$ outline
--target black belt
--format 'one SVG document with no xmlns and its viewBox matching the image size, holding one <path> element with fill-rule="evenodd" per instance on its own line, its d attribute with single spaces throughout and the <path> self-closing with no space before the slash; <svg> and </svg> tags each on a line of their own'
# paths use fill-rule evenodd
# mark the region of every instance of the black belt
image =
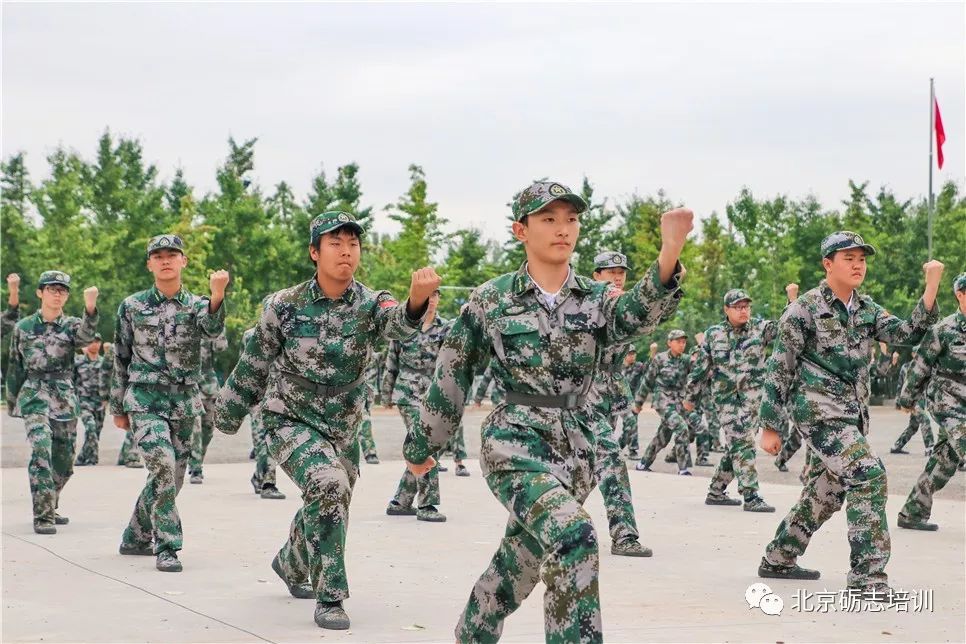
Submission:
<svg viewBox="0 0 966 644">
<path fill-rule="evenodd" d="M 353 390 L 365 381 L 365 374 L 361 375 L 352 382 L 345 385 L 338 386 L 324 385 L 305 378 L 299 375 L 285 371 L 281 371 L 284 377 L 294 382 L 303 388 L 311 391 L 319 395 L 327 397 L 339 395 Z"/>
<path fill-rule="evenodd" d="M 131 382 L 129 385 L 151 389 L 157 391 L 172 393 L 181 393 L 191 391 L 198 386 L 193 384 L 179 383 L 173 384 L 153 383 Z"/>
<path fill-rule="evenodd" d="M 62 371 L 28 371 L 27 375 L 28 379 L 33 379 L 45 381 L 67 379 L 72 378 L 74 372 L 67 370 Z"/>
<path fill-rule="evenodd" d="M 527 394 L 507 390 L 505 399 L 507 403 L 537 407 L 542 407 L 566 409 L 576 409 L 582 407 L 586 402 L 587 398 L 586 394 L 549 395 Z"/>
</svg>

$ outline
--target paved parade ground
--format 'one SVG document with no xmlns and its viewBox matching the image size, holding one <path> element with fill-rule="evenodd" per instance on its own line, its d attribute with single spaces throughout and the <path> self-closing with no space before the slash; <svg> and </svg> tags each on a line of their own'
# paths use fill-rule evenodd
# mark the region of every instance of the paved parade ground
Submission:
<svg viewBox="0 0 966 644">
<path fill-rule="evenodd" d="M 472 478 L 455 478 L 452 468 L 441 475 L 443 524 L 418 523 L 414 517 L 387 517 L 383 511 L 401 473 L 402 424 L 395 411 L 377 410 L 372 421 L 382 465 L 363 465 L 352 503 L 347 560 L 351 597 L 345 604 L 354 626 L 346 632 L 324 631 L 313 625 L 313 601 L 292 599 L 268 565 L 287 535 L 290 518 L 300 505 L 296 488 L 279 469 L 279 488 L 289 496 L 283 501 L 261 500 L 247 483 L 253 469 L 247 423 L 234 438 L 215 433 L 201 486 L 186 484 L 177 500 L 185 529 L 184 573 L 167 575 L 154 570 L 154 557 L 122 557 L 116 553 L 120 537 L 146 473 L 113 465 L 122 434 L 108 423 L 102 437 L 100 466 L 77 468 L 62 497 L 60 511 L 72 520 L 53 537 L 33 534 L 26 465 L 29 453 L 21 421 L 2 415 L 3 642 L 453 642 L 453 629 L 474 581 L 485 568 L 502 535 L 507 515 L 478 475 L 479 425 L 488 409 L 467 411 L 466 430 Z M 653 559 L 612 557 L 603 504 L 597 491 L 587 501 L 601 540 L 601 589 L 605 641 L 840 641 L 845 642 L 966 641 L 964 622 L 966 517 L 964 513 L 964 476 L 961 472 L 937 497 L 933 519 L 942 526 L 936 534 L 897 529 L 894 517 L 925 461 L 920 436 L 909 442 L 910 455 L 890 455 L 889 448 L 908 418 L 890 408 L 873 407 L 871 442 L 890 472 L 888 513 L 892 536 L 891 585 L 910 593 L 910 601 L 881 612 L 850 612 L 839 602 L 849 561 L 844 512 L 837 513 L 815 537 L 801 564 L 823 571 L 819 582 L 773 581 L 767 585 L 784 603 L 780 615 L 770 616 L 746 603 L 746 589 L 757 581 L 758 560 L 783 515 L 798 497 L 802 451 L 793 458 L 788 473 L 777 472 L 770 456 L 758 451 L 763 497 L 778 508 L 776 514 L 750 514 L 738 508 L 704 506 L 703 501 L 711 468 L 694 468 L 695 477 L 680 477 L 659 457 L 654 473 L 630 472 L 642 543 L 654 549 Z M 543 642 L 542 586 L 506 623 L 503 642 Z M 646 409 L 640 420 L 642 442 L 651 439 L 658 417 Z"/>
</svg>

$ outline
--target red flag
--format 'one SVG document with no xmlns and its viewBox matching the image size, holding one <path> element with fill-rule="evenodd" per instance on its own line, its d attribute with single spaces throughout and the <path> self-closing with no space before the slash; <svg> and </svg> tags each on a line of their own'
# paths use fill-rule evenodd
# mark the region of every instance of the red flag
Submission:
<svg viewBox="0 0 966 644">
<path fill-rule="evenodd" d="M 940 111 L 938 104 L 938 100 L 934 99 L 935 123 L 935 133 L 937 148 L 937 157 L 939 169 L 942 169 L 944 158 L 942 148 L 942 146 L 946 139 L 942 122 Z"/>
</svg>

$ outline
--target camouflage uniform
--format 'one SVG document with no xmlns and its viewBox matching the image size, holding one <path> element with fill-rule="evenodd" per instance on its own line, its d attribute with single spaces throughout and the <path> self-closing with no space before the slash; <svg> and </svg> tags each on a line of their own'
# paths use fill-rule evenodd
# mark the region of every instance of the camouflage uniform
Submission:
<svg viewBox="0 0 966 644">
<path fill-rule="evenodd" d="M 11 416 L 23 418 L 31 452 L 28 471 L 35 524 L 53 524 L 60 494 L 73 472 L 77 419 L 79 407 L 73 380 L 74 351 L 93 342 L 98 318 L 97 311 L 93 316 L 85 314 L 83 319 L 62 315 L 51 321 L 44 321 L 39 310 L 16 323 L 11 337 L 7 379 L 7 401 Z M 39 287 L 56 284 L 70 288 L 70 277 L 58 271 L 45 271 L 38 280 Z"/>
<path fill-rule="evenodd" d="M 939 426 L 939 439 L 899 515 L 900 525 L 909 522 L 919 523 L 927 521 L 931 514 L 933 495 L 948 483 L 966 456 L 966 316 L 961 310 L 943 319 L 928 331 L 922 342 L 916 349 L 903 386 L 900 392 L 898 402 L 904 408 L 912 407 L 922 395 L 928 399 L 929 411 Z M 955 281 L 957 291 L 966 291 L 966 272 Z"/>
<path fill-rule="evenodd" d="M 203 464 L 208 447 L 213 436 L 214 424 L 213 411 L 215 399 L 219 389 L 219 385 L 216 372 L 214 368 L 214 353 L 227 350 L 228 344 L 226 335 L 222 333 L 214 339 L 202 338 L 201 343 L 201 365 L 203 379 L 200 386 L 204 413 L 199 418 L 192 435 L 191 448 L 188 470 L 191 476 L 203 478 Z"/>
<path fill-rule="evenodd" d="M 83 445 L 76 459 L 75 465 L 97 465 L 98 459 L 99 439 L 103 425 L 105 413 L 104 404 L 107 399 L 110 382 L 110 372 L 104 357 L 99 355 L 92 361 L 85 352 L 75 355 L 73 378 L 80 409 L 80 419 L 85 429 L 85 437 Z"/>
<path fill-rule="evenodd" d="M 475 393 L 472 397 L 475 404 L 481 404 L 486 395 L 487 391 L 494 379 L 493 369 L 488 365 L 485 369 L 481 377 Z M 498 381 L 493 384 L 490 394 L 491 403 L 495 406 L 501 404 L 504 399 L 505 392 L 501 383 Z"/>
<path fill-rule="evenodd" d="M 20 317 L 20 310 L 19 306 L 13 307 L 8 306 L 0 316 L 0 332 L 5 334 L 13 329 Z"/>
<path fill-rule="evenodd" d="M 153 286 L 124 298 L 118 309 L 115 330 L 114 352 L 115 356 L 110 399 L 111 414 L 119 416 L 127 415 L 131 426 L 132 438 L 145 462 L 148 472 L 145 486 L 138 498 L 128 525 L 122 536 L 122 548 L 142 548 L 153 542 L 154 553 L 177 552 L 184 545 L 181 522 L 176 505 L 176 497 L 182 486 L 190 451 L 191 438 L 196 418 L 204 413 L 199 386 L 204 380 L 201 361 L 202 337 L 215 338 L 224 330 L 225 302 L 213 313 L 209 312 L 209 298 L 191 294 L 183 287 L 170 299 Z M 183 250 L 181 239 L 172 235 L 154 237 L 148 244 L 148 253 L 165 248 Z"/>
<path fill-rule="evenodd" d="M 378 463 L 377 450 L 372 431 L 371 410 L 377 398 L 381 399 L 379 392 L 384 354 L 383 352 L 374 352 L 365 373 L 366 386 L 368 391 L 364 411 L 364 416 L 359 428 L 360 444 L 363 456 L 368 462 Z"/>
<path fill-rule="evenodd" d="M 428 330 L 421 326 L 416 334 L 404 340 L 390 342 L 381 389 L 382 399 L 396 404 L 409 434 L 418 418 L 419 401 L 428 388 L 439 349 L 453 323 L 437 316 Z M 438 470 L 435 468 L 417 480 L 409 470 L 405 470 L 392 500 L 393 504 L 406 508 L 411 507 L 418 496 L 417 507 L 424 508 L 438 505 L 440 501 Z"/>
<path fill-rule="evenodd" d="M 704 395 L 695 404 L 695 409 L 688 413 L 688 424 L 695 429 L 695 439 L 696 457 L 699 464 L 710 465 L 708 460 L 714 441 L 709 417 L 705 412 L 710 396 Z M 695 346 L 689 353 L 689 373 L 693 372 L 701 350 L 701 346 Z"/>
<path fill-rule="evenodd" d="M 728 486 L 737 475 L 739 491 L 747 503 L 757 497 L 759 487 L 755 459 L 754 436 L 758 427 L 757 417 L 760 400 L 765 353 L 774 340 L 777 332 L 777 322 L 758 319 L 753 319 L 736 328 L 727 320 L 709 328 L 696 356 L 694 368 L 689 377 L 686 400 L 696 406 L 699 398 L 713 395 L 713 404 L 724 431 L 726 452 L 719 461 L 711 481 L 708 494 L 709 498 L 722 499 Z M 730 306 L 751 298 L 743 291 L 735 289 L 725 295 L 725 305 Z"/>
<path fill-rule="evenodd" d="M 646 371 L 646 364 L 642 362 L 636 362 L 625 368 L 623 376 L 627 384 L 628 397 L 626 408 L 621 417 L 621 430 L 620 447 L 627 448 L 631 458 L 635 458 L 639 450 L 639 441 L 638 418 L 633 412 L 633 396 L 640 386 Z"/>
<path fill-rule="evenodd" d="M 255 454 L 255 472 L 250 480 L 256 493 L 261 493 L 264 489 L 276 487 L 277 482 L 276 473 L 277 463 L 269 452 L 265 429 L 261 419 L 259 400 L 249 410 L 251 429 Z M 245 351 L 249 343 L 255 334 L 255 327 L 245 330 L 242 339 L 242 351 Z M 218 399 L 215 395 L 213 402 Z"/>
<path fill-rule="evenodd" d="M 129 427 L 125 432 L 125 436 L 120 447 L 117 460 L 117 465 L 122 465 L 134 468 L 139 468 L 143 466 L 134 441 L 132 431 Z M 108 398 L 109 400 L 110 385 L 113 376 L 114 356 L 113 345 L 109 349 L 105 348 L 104 354 L 105 370 L 105 378 L 108 383 Z"/>
<path fill-rule="evenodd" d="M 673 453 L 680 473 L 688 469 L 690 457 L 689 446 L 694 431 L 687 421 L 692 417 L 682 407 L 684 390 L 689 368 L 689 357 L 685 353 L 675 357 L 669 350 L 657 354 L 649 363 L 645 376 L 635 397 L 634 406 L 640 409 L 649 393 L 653 395 L 653 407 L 661 417 L 660 425 L 640 461 L 638 469 L 650 468 L 657 454 L 673 440 L 674 444 Z M 683 331 L 675 330 L 668 334 L 668 340 L 685 337 Z"/>
<path fill-rule="evenodd" d="M 288 584 L 312 584 L 319 602 L 338 602 L 349 596 L 345 562 L 345 541 L 351 492 L 358 474 L 359 456 L 358 431 L 368 393 L 363 381 L 371 350 L 380 336 L 400 340 L 415 331 L 419 321 L 409 319 L 405 305 L 399 305 L 387 291 L 376 292 L 354 280 L 340 297 L 327 298 L 314 278 L 266 297 L 253 340 L 248 342 L 241 357 L 220 392 L 216 404 L 216 429 L 228 434 L 236 433 L 245 415 L 258 401 L 270 453 L 301 491 L 304 504 L 293 517 L 289 538 L 277 558 Z M 312 220 L 313 237 L 349 224 L 361 230 L 348 213 L 324 213 Z"/>
<path fill-rule="evenodd" d="M 598 543 L 593 523 L 582 504 L 595 485 L 596 437 L 608 429 L 597 427 L 605 422 L 586 397 L 604 348 L 652 331 L 662 319 L 673 314 L 680 294 L 675 278 L 669 289 L 660 283 L 656 263 L 632 289 L 621 296 L 609 286 L 571 273 L 557 295 L 543 294 L 530 277 L 525 264 L 517 271 L 488 281 L 472 293 L 444 343 L 414 432 L 408 434 L 403 453 L 409 463 L 422 463 L 446 443 L 459 424 L 476 367 L 489 358 L 494 379 L 506 388 L 506 402 L 496 407 L 482 424 L 481 469 L 492 492 L 510 512 L 506 533 L 489 566 L 476 583 L 455 632 L 459 642 L 493 642 L 499 639 L 504 621 L 542 580 L 547 585 L 544 600 L 545 634 L 547 642 L 600 642 L 602 637 L 598 581 Z M 583 200 L 558 183 L 540 182 L 519 194 L 513 208 L 518 220 L 556 199 L 566 199 L 586 211 Z"/>
<path fill-rule="evenodd" d="M 800 499 L 785 517 L 765 551 L 765 563 L 772 566 L 793 566 L 804 552 L 813 534 L 846 502 L 848 506 L 846 516 L 851 554 L 847 582 L 850 587 L 864 587 L 887 582 L 885 567 L 890 556 L 891 546 L 885 510 L 887 495 L 886 472 L 880 459 L 873 452 L 866 437 L 868 431 L 869 361 L 874 340 L 894 344 L 918 341 L 937 317 L 936 311 L 927 312 L 921 300 L 907 322 L 891 315 L 869 297 L 853 291 L 849 307 L 840 302 L 824 279 L 817 288 L 810 290 L 786 308 L 780 320 L 777 345 L 768 363 L 760 416 L 763 427 L 776 428 L 788 409 L 809 447 L 803 478 L 805 483 Z M 835 233 L 823 242 L 823 257 L 849 243 L 872 250 L 855 233 Z"/>
<path fill-rule="evenodd" d="M 907 427 L 900 435 L 893 446 L 891 451 L 896 454 L 905 446 L 917 431 L 921 432 L 923 440 L 927 453 L 931 451 L 934 445 L 934 438 L 927 408 L 925 395 L 920 395 L 912 406 L 912 410 Z M 899 392 L 904 385 L 911 362 L 906 362 L 899 371 Z M 898 397 L 895 406 L 900 407 Z"/>
</svg>

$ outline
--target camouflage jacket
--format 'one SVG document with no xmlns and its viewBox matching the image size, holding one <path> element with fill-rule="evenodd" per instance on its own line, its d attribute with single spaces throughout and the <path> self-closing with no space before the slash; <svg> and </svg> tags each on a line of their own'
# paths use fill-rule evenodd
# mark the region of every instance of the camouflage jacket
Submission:
<svg viewBox="0 0 966 644">
<path fill-rule="evenodd" d="M 759 402 L 767 351 L 777 335 L 777 321 L 753 319 L 736 329 L 726 320 L 709 328 L 705 333 L 705 341 L 696 347 L 693 353 L 694 359 L 688 379 L 685 400 L 695 406 L 710 393 L 716 404 L 734 402 L 736 398 L 747 396 L 756 407 Z"/>
<path fill-rule="evenodd" d="M 202 395 L 206 398 L 214 397 L 217 394 L 220 387 L 214 365 L 214 353 L 227 350 L 228 346 L 228 340 L 223 330 L 216 338 L 202 337 L 200 349 L 202 377 L 203 377 L 200 387 Z"/>
<path fill-rule="evenodd" d="M 685 388 L 690 367 L 690 356 L 684 352 L 679 356 L 673 356 L 669 349 L 658 354 L 649 362 L 643 379 L 635 397 L 634 403 L 635 407 L 641 407 L 646 399 L 648 394 L 652 393 L 652 405 L 656 411 L 662 415 L 675 406 L 679 406 L 683 399 Z"/>
<path fill-rule="evenodd" d="M 632 397 L 639 388 L 645 374 L 648 363 L 635 361 L 633 364 L 626 368 L 624 373 L 628 383 L 631 394 Z"/>
<path fill-rule="evenodd" d="M 549 309 L 523 264 L 519 270 L 493 279 L 478 287 L 464 305 L 440 352 L 431 384 L 420 410 L 420 420 L 405 442 L 404 455 L 409 462 L 421 463 L 447 443 L 461 421 L 465 400 L 477 366 L 489 358 L 494 378 L 508 392 L 545 395 L 588 394 L 605 349 L 649 332 L 674 312 L 681 294 L 676 274 L 668 287 L 660 283 L 657 262 L 632 289 L 622 294 L 608 284 L 571 274 L 559 292 L 554 307 Z M 485 474 L 505 470 L 542 471 L 569 478 L 567 459 L 578 451 L 582 460 L 593 459 L 597 430 L 594 425 L 604 421 L 589 400 L 575 410 L 505 403 L 496 407 L 483 423 L 482 466 Z M 565 431 L 578 431 L 581 445 L 556 443 Z M 534 444 L 535 436 L 544 436 L 542 444 Z"/>
<path fill-rule="evenodd" d="M 854 293 L 854 303 L 850 311 L 835 295 L 824 279 L 819 286 L 807 292 L 786 308 L 779 322 L 778 340 L 774 352 L 768 361 L 759 417 L 763 426 L 777 429 L 785 422 L 786 406 L 799 426 L 809 426 L 816 420 L 841 422 L 857 426 L 864 432 L 868 430 L 869 367 L 873 341 L 883 341 L 891 344 L 916 343 L 937 319 L 938 305 L 929 313 L 921 300 L 913 310 L 910 320 L 906 321 L 888 313 L 868 296 Z"/>
<path fill-rule="evenodd" d="M 908 370 L 897 401 L 898 406 L 910 409 L 920 397 L 925 395 L 929 410 L 938 423 L 949 431 L 966 423 L 966 316 L 960 310 L 946 317 L 927 331 L 922 341 L 915 350 L 912 361 L 905 366 Z"/>
<path fill-rule="evenodd" d="M 110 372 L 104 357 L 99 355 L 92 361 L 84 351 L 74 356 L 73 375 L 73 381 L 80 406 L 86 409 L 101 409 L 108 396 Z"/>
<path fill-rule="evenodd" d="M 0 332 L 4 333 L 4 334 L 13 329 L 20 317 L 20 310 L 19 306 L 15 307 L 7 307 L 0 316 Z"/>
<path fill-rule="evenodd" d="M 440 348 L 453 323 L 437 316 L 428 330 L 424 330 L 421 325 L 415 334 L 404 340 L 394 340 L 389 345 L 381 387 L 381 399 L 396 404 L 418 404 L 419 399 L 425 392 L 429 384 Z"/>
<path fill-rule="evenodd" d="M 73 382 L 74 351 L 93 342 L 98 320 L 98 313 L 80 318 L 62 315 L 48 323 L 43 320 L 41 312 L 37 311 L 16 323 L 11 338 L 7 378 L 7 399 L 11 416 L 43 415 L 56 420 L 69 420 L 75 418 L 79 412 L 78 402 Z M 50 379 L 40 379 L 45 374 L 49 374 Z"/>
<path fill-rule="evenodd" d="M 339 298 L 327 298 L 314 277 L 307 281 L 272 294 L 266 298 L 254 333 L 218 395 L 215 407 L 215 427 L 224 433 L 235 434 L 249 409 L 261 399 L 262 422 L 284 446 L 276 456 L 282 462 L 298 446 L 310 438 L 299 426 L 307 426 L 325 434 L 339 455 L 353 442 L 369 391 L 361 384 L 345 392 L 324 397 L 310 390 L 291 374 L 319 385 L 339 387 L 350 385 L 363 376 L 371 357 L 370 351 L 380 335 L 390 339 L 402 339 L 413 333 L 420 321 L 408 318 L 405 304 L 399 305 L 388 291 L 375 291 L 354 280 Z"/>
<path fill-rule="evenodd" d="M 623 412 L 629 408 L 629 399 L 632 394 L 625 373 L 626 368 L 623 363 L 628 353 L 633 347 L 633 343 L 627 342 L 607 347 L 603 352 L 601 363 L 595 373 L 593 386 L 590 395 L 592 400 L 600 412 L 605 415 Z"/>
<path fill-rule="evenodd" d="M 119 305 L 115 327 L 114 364 L 110 394 L 111 413 L 118 416 L 133 412 L 157 414 L 167 418 L 195 417 L 204 413 L 199 387 L 203 381 L 201 353 L 202 337 L 213 339 L 223 332 L 226 302 L 214 313 L 209 313 L 209 298 L 191 294 L 184 287 L 170 300 L 155 287 L 149 289 L 129 296 Z M 177 385 L 182 387 L 176 391 L 160 390 L 149 385 Z"/>
</svg>

